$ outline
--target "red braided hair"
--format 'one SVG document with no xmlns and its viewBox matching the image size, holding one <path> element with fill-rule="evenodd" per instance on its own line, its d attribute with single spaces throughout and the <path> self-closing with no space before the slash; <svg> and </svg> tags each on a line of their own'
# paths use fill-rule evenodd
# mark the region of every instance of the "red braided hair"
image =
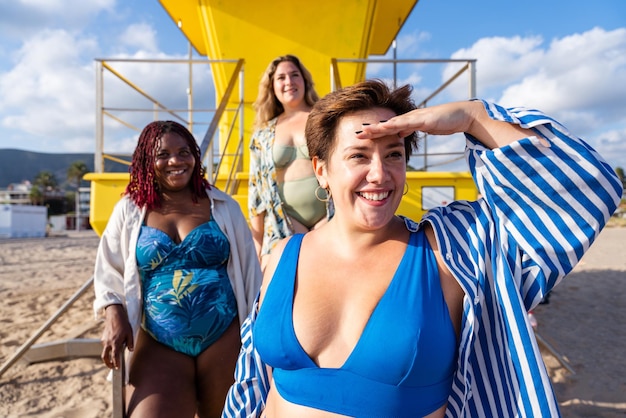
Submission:
<svg viewBox="0 0 626 418">
<path fill-rule="evenodd" d="M 139 137 L 137 146 L 134 151 L 129 169 L 130 181 L 124 193 L 130 196 L 134 203 L 140 207 L 145 207 L 150 210 L 161 206 L 161 195 L 158 182 L 155 177 L 155 158 L 162 136 L 167 133 L 174 133 L 185 139 L 195 160 L 195 164 L 189 187 L 192 189 L 192 202 L 197 203 L 199 198 L 207 197 L 207 190 L 210 186 L 205 177 L 205 170 L 202 164 L 200 149 L 195 139 L 189 130 L 179 123 L 172 121 L 154 121 L 145 126 Z"/>
</svg>

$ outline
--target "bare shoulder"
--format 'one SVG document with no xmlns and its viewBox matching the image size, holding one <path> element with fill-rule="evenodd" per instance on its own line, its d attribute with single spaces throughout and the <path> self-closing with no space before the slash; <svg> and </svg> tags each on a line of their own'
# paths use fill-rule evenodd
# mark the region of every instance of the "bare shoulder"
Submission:
<svg viewBox="0 0 626 418">
<path fill-rule="evenodd" d="M 454 280 L 454 279 L 450 271 L 446 265 L 444 261 L 438 245 L 435 233 L 430 223 L 426 222 L 424 225 L 424 231 L 426 235 L 428 241 L 432 249 L 436 259 L 440 275 L 442 279 L 442 284 L 449 280 Z"/>
</svg>

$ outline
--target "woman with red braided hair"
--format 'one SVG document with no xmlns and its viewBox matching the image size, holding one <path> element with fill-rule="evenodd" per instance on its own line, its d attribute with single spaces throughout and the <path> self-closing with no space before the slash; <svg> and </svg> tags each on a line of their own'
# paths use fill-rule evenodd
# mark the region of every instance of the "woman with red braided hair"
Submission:
<svg viewBox="0 0 626 418">
<path fill-rule="evenodd" d="M 215 417 L 220 415 L 227 391 L 233 381 L 233 372 L 240 347 L 239 326 L 249 311 L 260 286 L 261 274 L 251 233 L 240 207 L 231 197 L 208 184 L 201 162 L 200 150 L 192 134 L 184 126 L 172 121 L 156 121 L 147 125 L 140 135 L 130 168 L 130 181 L 121 200 L 115 206 L 99 245 L 94 271 L 95 299 L 94 308 L 97 316 L 104 315 L 103 347 L 102 358 L 108 368 L 120 368 L 122 355 L 127 347 L 127 415 L 133 417 Z"/>
</svg>

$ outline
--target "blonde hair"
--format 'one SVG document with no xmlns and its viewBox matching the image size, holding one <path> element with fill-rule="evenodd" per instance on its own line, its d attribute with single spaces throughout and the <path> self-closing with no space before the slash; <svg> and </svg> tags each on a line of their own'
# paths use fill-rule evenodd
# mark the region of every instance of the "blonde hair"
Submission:
<svg viewBox="0 0 626 418">
<path fill-rule="evenodd" d="M 261 78 L 259 85 L 257 98 L 253 104 L 253 108 L 256 113 L 254 123 L 254 129 L 261 128 L 269 121 L 284 112 L 284 107 L 276 97 L 274 93 L 273 84 L 275 72 L 279 64 L 283 62 L 291 62 L 298 68 L 304 80 L 305 88 L 305 92 L 304 99 L 308 106 L 313 106 L 320 98 L 315 90 L 311 74 L 304 66 L 296 56 L 288 54 L 275 58 L 268 66 Z"/>
</svg>

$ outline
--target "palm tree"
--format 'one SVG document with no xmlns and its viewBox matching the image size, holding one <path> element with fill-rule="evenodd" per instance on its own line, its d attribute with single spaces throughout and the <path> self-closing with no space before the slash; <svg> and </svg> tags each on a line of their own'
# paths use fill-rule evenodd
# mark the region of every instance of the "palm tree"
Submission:
<svg viewBox="0 0 626 418">
<path fill-rule="evenodd" d="M 56 190 L 58 186 L 58 182 L 54 174 L 48 171 L 42 171 L 36 175 L 33 184 L 39 187 L 45 195 L 45 193 L 51 191 Z"/>
<path fill-rule="evenodd" d="M 44 200 L 44 198 L 43 194 L 40 189 L 37 185 L 33 185 L 30 190 L 29 194 L 29 198 L 31 202 L 31 204 L 36 205 L 42 205 Z"/>
<path fill-rule="evenodd" d="M 81 183 L 83 176 L 89 171 L 87 165 L 82 161 L 74 161 L 70 166 L 67 171 L 67 178 L 68 182 L 72 185 L 77 189 L 78 189 Z"/>
</svg>

